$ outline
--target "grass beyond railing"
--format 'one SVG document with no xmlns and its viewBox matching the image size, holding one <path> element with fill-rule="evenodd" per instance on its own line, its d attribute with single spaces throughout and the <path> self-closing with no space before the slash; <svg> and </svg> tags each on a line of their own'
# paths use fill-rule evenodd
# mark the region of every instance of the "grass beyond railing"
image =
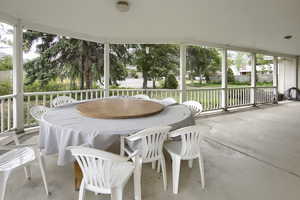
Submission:
<svg viewBox="0 0 300 200">
<path fill-rule="evenodd" d="M 62 91 L 40 92 L 36 92 L 24 93 L 24 127 L 30 127 L 38 125 L 29 113 L 30 108 L 35 105 L 42 105 L 51 107 L 52 100 L 58 96 L 69 96 L 79 101 L 103 98 L 104 94 L 103 89 L 91 89 L 87 90 Z M 222 88 L 204 88 L 194 89 L 186 89 L 186 101 L 192 100 L 200 102 L 203 105 L 204 111 L 209 111 L 222 109 L 221 101 L 222 97 Z M 180 102 L 181 90 L 173 89 L 110 89 L 109 94 L 112 96 L 132 96 L 140 94 L 144 94 L 154 99 L 162 99 L 170 97 L 174 98 L 178 102 Z M 12 117 L 14 95 L 0 96 L 0 132 L 13 129 L 13 115 Z M 227 93 L 227 108 L 249 105 L 251 104 L 251 87 L 240 87 L 236 88 L 228 88 Z M 255 100 L 258 104 L 274 102 L 274 87 L 257 87 L 255 91 Z"/>
</svg>

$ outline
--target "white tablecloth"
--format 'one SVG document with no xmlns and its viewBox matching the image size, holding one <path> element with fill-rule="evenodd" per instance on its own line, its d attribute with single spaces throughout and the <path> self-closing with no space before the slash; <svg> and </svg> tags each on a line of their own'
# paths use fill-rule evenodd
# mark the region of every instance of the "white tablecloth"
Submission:
<svg viewBox="0 0 300 200">
<path fill-rule="evenodd" d="M 73 159 L 70 152 L 65 148 L 69 146 L 77 146 L 81 145 L 93 147 L 100 149 L 105 150 L 117 140 L 118 140 L 120 135 L 128 135 L 144 129 L 157 126 L 168 125 L 172 126 L 172 130 L 191 125 L 194 125 L 194 120 L 188 108 L 183 105 L 175 105 L 166 107 L 163 111 L 158 114 L 146 117 L 127 119 L 96 119 L 83 116 L 76 109 L 75 104 L 52 109 L 50 111 L 43 115 L 40 125 L 40 146 L 44 153 L 49 154 L 58 154 L 58 158 L 57 165 L 64 165 L 73 161 Z"/>
</svg>

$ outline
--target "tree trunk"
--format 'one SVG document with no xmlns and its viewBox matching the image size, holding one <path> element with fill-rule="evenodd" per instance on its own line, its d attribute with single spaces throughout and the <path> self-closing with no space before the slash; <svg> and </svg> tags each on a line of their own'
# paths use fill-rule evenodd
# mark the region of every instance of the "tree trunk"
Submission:
<svg viewBox="0 0 300 200">
<path fill-rule="evenodd" d="M 84 67 L 84 71 L 83 71 L 85 82 L 85 88 L 87 89 L 91 89 L 92 85 L 92 62 L 90 57 L 88 56 L 90 55 L 89 52 L 90 51 L 89 46 L 89 42 L 83 41 L 82 46 L 83 63 Z"/>
<path fill-rule="evenodd" d="M 199 74 L 199 84 L 201 85 L 202 84 L 202 80 L 201 69 L 200 71 L 199 69 L 197 74 Z"/>
<path fill-rule="evenodd" d="M 154 89 L 156 89 L 156 80 L 154 79 L 152 80 L 153 88 Z"/>
<path fill-rule="evenodd" d="M 147 72 L 143 72 L 143 89 L 147 89 L 147 85 L 148 77 Z"/>
<path fill-rule="evenodd" d="M 84 66 L 84 60 L 82 55 L 81 57 L 81 61 L 80 68 L 81 66 L 80 80 L 80 89 L 83 90 L 84 88 L 84 69 L 85 71 Z"/>
<path fill-rule="evenodd" d="M 86 89 L 91 89 L 92 85 L 92 78 L 91 67 L 91 63 L 88 57 L 86 57 L 85 62 L 85 73 L 84 73 L 85 75 Z"/>
</svg>

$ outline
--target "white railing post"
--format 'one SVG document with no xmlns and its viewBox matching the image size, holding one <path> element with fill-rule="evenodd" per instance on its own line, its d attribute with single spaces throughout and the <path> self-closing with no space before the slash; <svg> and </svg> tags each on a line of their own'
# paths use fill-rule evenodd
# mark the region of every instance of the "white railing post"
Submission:
<svg viewBox="0 0 300 200">
<path fill-rule="evenodd" d="M 185 78 L 186 74 L 186 45 L 182 44 L 180 46 L 180 88 L 181 92 L 180 99 L 180 103 L 186 101 L 186 82 Z"/>
<path fill-rule="evenodd" d="M 227 100 L 228 82 L 228 69 L 227 56 L 227 49 L 222 49 L 222 64 L 221 68 L 222 74 L 222 86 L 221 105 L 224 111 L 228 110 L 227 109 Z"/>
<path fill-rule="evenodd" d="M 278 103 L 278 57 L 276 56 L 274 56 L 273 65 L 274 65 L 273 72 L 273 81 L 274 93 L 273 91 L 274 98 L 273 103 Z"/>
<path fill-rule="evenodd" d="M 255 106 L 256 104 L 256 53 L 251 53 L 251 69 L 252 67 L 251 72 L 251 90 L 250 99 L 252 100 L 249 102 Z"/>
<path fill-rule="evenodd" d="M 22 21 L 18 20 L 17 24 L 14 25 L 14 31 L 13 52 L 13 93 L 15 96 L 13 103 L 13 119 L 14 129 L 15 127 L 17 132 L 21 132 L 24 131 L 24 105 L 23 98 L 24 94 L 23 89 L 23 52 L 22 48 L 23 44 L 23 32 L 21 22 Z"/>
<path fill-rule="evenodd" d="M 109 59 L 110 48 L 108 43 L 105 43 L 104 46 L 104 97 L 108 97 L 109 95 L 109 87 L 110 71 L 110 57 Z"/>
</svg>

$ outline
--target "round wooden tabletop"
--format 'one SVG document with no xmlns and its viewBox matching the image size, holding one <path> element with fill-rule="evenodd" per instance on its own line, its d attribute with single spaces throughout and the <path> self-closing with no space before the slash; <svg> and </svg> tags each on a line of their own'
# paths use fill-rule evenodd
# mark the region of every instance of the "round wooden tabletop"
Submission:
<svg viewBox="0 0 300 200">
<path fill-rule="evenodd" d="M 88 102 L 82 103 L 77 105 L 76 108 L 82 115 L 93 118 L 117 119 L 121 119 L 132 118 L 142 117 L 155 114 L 161 112 L 164 108 L 164 106 L 156 102 L 130 98 L 112 98 L 108 99 L 104 99 Z"/>
</svg>

